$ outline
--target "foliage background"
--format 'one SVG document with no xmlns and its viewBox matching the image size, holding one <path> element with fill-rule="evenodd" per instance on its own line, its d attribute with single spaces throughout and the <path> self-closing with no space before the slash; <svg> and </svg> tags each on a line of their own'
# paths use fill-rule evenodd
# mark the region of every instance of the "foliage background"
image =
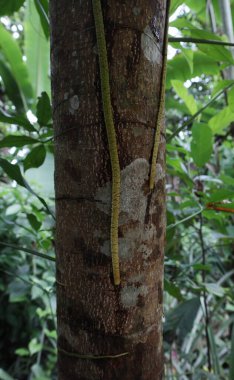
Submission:
<svg viewBox="0 0 234 380">
<path fill-rule="evenodd" d="M 233 213 L 234 207 L 233 148 L 234 124 L 234 81 L 226 69 L 234 64 L 232 52 L 227 46 L 201 43 L 203 39 L 222 42 L 229 40 L 223 32 L 223 24 L 219 1 L 173 0 L 171 6 L 168 59 L 166 112 L 167 122 L 167 245 L 165 255 L 165 289 L 164 302 L 165 312 L 164 333 L 165 355 L 165 371 L 167 379 L 234 379 L 233 281 L 234 277 L 233 261 L 234 241 Z M 0 228 L 0 296 L 1 306 L 0 323 L 0 380 L 24 379 L 37 380 L 56 379 L 56 341 L 54 255 L 53 133 L 51 117 L 50 90 L 48 0 L 0 0 Z M 195 38 L 200 40 L 195 43 L 188 42 Z"/>
</svg>

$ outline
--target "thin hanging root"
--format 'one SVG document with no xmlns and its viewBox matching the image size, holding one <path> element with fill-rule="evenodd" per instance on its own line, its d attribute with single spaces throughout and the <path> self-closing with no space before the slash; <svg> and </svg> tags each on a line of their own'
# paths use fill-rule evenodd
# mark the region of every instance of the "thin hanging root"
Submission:
<svg viewBox="0 0 234 380">
<path fill-rule="evenodd" d="M 170 4 L 170 0 L 167 0 L 166 19 L 164 35 L 163 61 L 162 64 L 161 87 L 159 104 L 157 117 L 156 122 L 156 129 L 152 157 L 150 173 L 150 180 L 149 182 L 150 190 L 154 189 L 156 177 L 156 165 L 158 154 L 159 147 L 160 143 L 160 139 L 163 122 L 164 117 L 165 99 L 166 72 L 167 57 L 168 37 L 168 25 Z"/>
<path fill-rule="evenodd" d="M 104 117 L 108 140 L 109 149 L 112 171 L 112 200 L 111 223 L 111 234 L 110 232 L 112 262 L 114 282 L 115 285 L 120 285 L 120 279 L 119 258 L 118 249 L 118 225 L 119 219 L 120 197 L 120 169 L 117 145 L 111 102 L 109 72 L 107 56 L 106 44 L 101 2 L 100 0 L 92 0 L 94 18 L 99 58 L 99 65 L 101 84 L 101 91 Z"/>
</svg>

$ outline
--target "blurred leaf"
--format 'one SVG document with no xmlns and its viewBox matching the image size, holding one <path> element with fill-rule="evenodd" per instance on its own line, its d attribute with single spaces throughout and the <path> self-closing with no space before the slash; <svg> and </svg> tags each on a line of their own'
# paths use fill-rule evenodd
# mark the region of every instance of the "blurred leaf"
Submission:
<svg viewBox="0 0 234 380">
<path fill-rule="evenodd" d="M 208 293 L 213 294 L 217 296 L 222 297 L 224 296 L 224 289 L 222 287 L 215 283 L 205 283 L 204 285 Z"/>
<path fill-rule="evenodd" d="M 191 154 L 193 159 L 197 166 L 201 167 L 206 163 L 208 162 L 212 153 L 213 147 L 213 141 L 212 132 L 209 126 L 197 123 L 195 123 L 192 128 Z"/>
<path fill-rule="evenodd" d="M 183 298 L 183 297 L 178 286 L 177 286 L 171 282 L 170 282 L 165 279 L 164 282 L 164 290 L 173 297 L 179 300 L 180 302 Z"/>
<path fill-rule="evenodd" d="M 214 96 L 229 85 L 234 83 L 234 81 L 232 80 L 219 80 L 215 86 L 212 92 L 212 96 Z"/>
<path fill-rule="evenodd" d="M 14 124 L 20 126 L 21 126 L 28 131 L 33 132 L 31 131 L 36 131 L 36 130 L 33 126 L 28 120 L 25 116 L 21 115 L 10 115 L 3 113 L 0 109 L 0 121 L 4 123 L 10 124 Z"/>
<path fill-rule="evenodd" d="M 25 183 L 20 170 L 19 166 L 14 164 L 9 163 L 7 160 L 0 158 L 0 165 L 4 171 L 8 176 L 10 178 L 13 180 L 14 180 L 20 185 L 24 187 L 25 187 Z"/>
<path fill-rule="evenodd" d="M 234 324 L 232 324 L 232 328 L 231 343 L 231 349 L 229 361 L 230 365 L 229 380 L 233 380 L 234 378 Z"/>
<path fill-rule="evenodd" d="M 24 136 L 8 135 L 0 141 L 0 148 L 7 147 L 24 147 L 22 146 L 38 143 L 38 140 L 35 139 L 28 136 Z"/>
<path fill-rule="evenodd" d="M 25 282 L 21 281 L 20 280 L 19 278 L 15 278 L 8 286 L 9 302 L 11 303 L 26 302 L 27 298 L 27 294 L 29 286 Z"/>
<path fill-rule="evenodd" d="M 173 14 L 180 5 L 184 3 L 184 0 L 171 0 L 170 13 L 171 14 Z"/>
<path fill-rule="evenodd" d="M 224 200 L 229 200 L 234 198 L 234 192 L 232 190 L 226 189 L 219 189 L 221 190 L 217 190 L 209 195 L 209 202 L 218 202 Z M 227 205 L 228 207 L 228 204 Z"/>
<path fill-rule="evenodd" d="M 38 231 L 40 228 L 42 224 L 39 220 L 38 222 L 38 220 L 34 214 L 27 214 L 27 218 L 32 228 L 36 231 Z"/>
<path fill-rule="evenodd" d="M 27 4 L 25 17 L 24 28 L 25 50 L 25 54 L 27 58 L 26 65 L 27 63 L 28 70 L 34 93 L 34 102 L 36 99 L 44 90 L 50 95 L 50 83 L 49 76 L 50 70 L 49 66 L 50 58 L 49 41 L 47 41 L 43 31 L 37 9 L 36 9 L 34 1 L 27 0 Z"/>
<path fill-rule="evenodd" d="M 25 0 L 0 0 L 0 16 L 11 15 L 15 12 L 18 11 L 23 4 Z"/>
<path fill-rule="evenodd" d="M 195 100 L 193 96 L 188 93 L 188 90 L 187 90 L 182 82 L 178 80 L 172 80 L 171 83 L 178 96 L 184 101 L 189 111 L 192 115 L 196 113 L 197 111 L 197 105 Z"/>
<path fill-rule="evenodd" d="M 28 349 L 23 348 L 19 348 L 15 350 L 15 354 L 22 357 L 29 356 L 29 352 Z"/>
<path fill-rule="evenodd" d="M 37 194 L 35 192 L 26 181 L 23 177 L 21 173 L 20 169 L 18 165 L 9 163 L 7 160 L 0 158 L 0 165 L 5 172 L 10 178 L 14 180 L 20 185 L 24 187 L 32 194 L 36 196 L 46 209 L 49 214 L 55 219 L 55 218 L 52 212 L 48 206 L 45 200 Z"/>
<path fill-rule="evenodd" d="M 13 75 L 19 87 L 22 94 L 23 93 L 24 105 L 27 110 L 27 105 L 29 106 L 31 103 L 33 92 L 32 94 L 32 89 L 27 68 L 23 60 L 21 51 L 17 42 L 13 37 L 10 32 L 9 33 L 1 23 L 0 26 L 0 48 L 2 51 L 11 68 L 12 75 Z"/>
<path fill-rule="evenodd" d="M 1 54 L 0 56 L 0 75 L 3 81 L 6 93 L 6 94 L 11 101 L 12 101 L 16 108 L 19 113 L 23 113 L 24 109 L 23 99 L 18 85 L 11 71 L 7 65 Z"/>
<path fill-rule="evenodd" d="M 42 347 L 41 343 L 38 343 L 37 339 L 35 338 L 33 338 L 30 342 L 28 348 L 31 356 L 41 351 Z"/>
<path fill-rule="evenodd" d="M 193 57 L 194 55 L 192 50 L 183 48 L 184 49 L 181 49 L 183 54 L 185 57 L 189 65 L 191 73 L 193 73 Z"/>
<path fill-rule="evenodd" d="M 200 299 L 197 297 L 185 302 L 181 303 L 169 312 L 166 317 L 166 321 L 164 327 L 164 332 L 166 333 L 170 331 L 174 333 L 177 333 L 182 341 L 185 337 L 191 330 L 199 308 L 200 306 Z"/>
<path fill-rule="evenodd" d="M 207 264 L 208 265 L 199 264 L 200 263 L 196 264 L 193 264 L 192 267 L 196 270 L 210 271 L 211 270 L 211 266 Z"/>
<path fill-rule="evenodd" d="M 51 120 L 52 114 L 51 106 L 49 97 L 46 92 L 42 92 L 41 96 L 39 97 L 38 98 L 37 109 L 37 113 L 36 113 L 38 120 L 38 124 L 39 122 L 40 126 L 46 126 L 49 122 Z"/>
<path fill-rule="evenodd" d="M 211 351 L 212 361 L 214 372 L 216 374 L 220 377 L 221 373 L 220 369 L 219 360 L 217 352 L 215 340 L 215 336 L 214 336 L 212 327 L 209 324 L 208 327 L 208 336 L 209 338 Z"/>
<path fill-rule="evenodd" d="M 40 18 L 42 28 L 44 32 L 46 39 L 50 38 L 49 37 L 49 15 L 48 17 L 49 9 L 49 5 L 48 0 L 34 0 L 34 2 Z"/>
<path fill-rule="evenodd" d="M 44 162 L 46 155 L 46 150 L 43 144 L 38 146 L 32 149 L 24 160 L 23 162 L 24 166 L 24 171 L 25 171 L 31 168 L 37 168 L 41 166 Z"/>
<path fill-rule="evenodd" d="M 234 113 L 229 106 L 227 106 L 218 112 L 215 116 L 210 119 L 208 123 L 214 135 L 215 134 L 220 134 L 224 133 L 224 129 L 230 125 L 230 123 L 234 121 Z"/>
<path fill-rule="evenodd" d="M 232 88 L 228 93 L 228 105 L 232 113 L 233 112 L 234 114 L 234 88 Z"/>
<path fill-rule="evenodd" d="M 0 367 L 0 380 L 14 380 L 11 376 L 6 373 L 8 372 L 6 372 L 2 369 Z"/>
</svg>

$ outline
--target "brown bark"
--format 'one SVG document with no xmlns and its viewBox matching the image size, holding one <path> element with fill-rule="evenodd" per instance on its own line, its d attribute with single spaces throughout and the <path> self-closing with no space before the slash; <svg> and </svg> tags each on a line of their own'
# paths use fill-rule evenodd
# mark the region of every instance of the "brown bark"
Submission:
<svg viewBox="0 0 234 380">
<path fill-rule="evenodd" d="M 111 168 L 105 127 L 103 119 L 96 40 L 91 1 L 51 0 L 52 50 L 52 82 L 55 141 L 55 164 L 57 283 L 58 348 L 66 351 L 86 355 L 115 355 L 125 352 L 130 354 L 119 358 L 94 360 L 72 357 L 58 351 L 58 380 L 118 380 L 157 380 L 163 378 L 162 325 L 162 286 L 165 227 L 164 156 L 165 140 L 162 134 L 159 153 L 156 189 L 149 193 L 149 172 L 160 91 L 166 0 L 106 0 L 102 2 L 106 34 L 111 85 L 111 93 L 121 169 L 121 204 L 119 230 L 121 285 L 116 288 L 113 283 L 110 248 Z"/>
</svg>

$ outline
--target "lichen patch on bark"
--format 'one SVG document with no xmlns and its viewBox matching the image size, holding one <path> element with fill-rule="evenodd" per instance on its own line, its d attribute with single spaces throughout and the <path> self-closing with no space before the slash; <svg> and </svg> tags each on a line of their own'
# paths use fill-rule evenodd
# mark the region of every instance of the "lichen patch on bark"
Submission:
<svg viewBox="0 0 234 380">
<path fill-rule="evenodd" d="M 143 32 L 141 36 L 141 47 L 145 57 L 147 60 L 154 64 L 160 64 L 161 62 L 161 53 L 155 39 L 150 27 L 147 25 Z"/>
<path fill-rule="evenodd" d="M 121 295 L 120 296 L 122 305 L 126 308 L 132 307 L 136 306 L 138 299 L 139 296 L 141 295 L 146 296 L 148 292 L 148 290 L 146 286 L 143 285 L 139 287 L 132 286 L 128 286 L 124 287 L 121 291 Z"/>
<path fill-rule="evenodd" d="M 138 158 L 129 165 L 124 168 L 121 172 L 121 187 L 120 208 L 120 212 L 119 225 L 125 224 L 129 221 L 141 221 L 144 219 L 147 203 L 147 199 L 144 194 L 143 190 L 139 191 L 148 180 L 149 170 L 149 164 L 147 160 L 142 158 Z M 95 198 L 98 202 L 97 203 L 97 207 L 106 214 L 110 215 L 111 211 L 111 182 L 107 182 L 104 186 L 98 189 L 96 193 Z"/>
</svg>

